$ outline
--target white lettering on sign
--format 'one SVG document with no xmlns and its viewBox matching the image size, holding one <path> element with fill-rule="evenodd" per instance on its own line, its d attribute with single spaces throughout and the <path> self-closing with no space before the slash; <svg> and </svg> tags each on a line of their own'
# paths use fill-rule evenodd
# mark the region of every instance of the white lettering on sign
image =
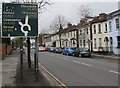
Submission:
<svg viewBox="0 0 120 88">
<path fill-rule="evenodd" d="M 21 21 L 21 19 L 3 19 L 3 21 Z"/>
</svg>

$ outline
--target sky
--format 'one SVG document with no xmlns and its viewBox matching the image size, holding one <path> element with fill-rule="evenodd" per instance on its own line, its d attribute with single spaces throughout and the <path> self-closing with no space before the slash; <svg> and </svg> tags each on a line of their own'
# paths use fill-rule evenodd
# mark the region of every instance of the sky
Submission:
<svg viewBox="0 0 120 88">
<path fill-rule="evenodd" d="M 118 9 L 118 1 L 120 1 L 120 0 L 102 0 L 98 1 L 94 0 L 50 0 L 52 3 L 52 5 L 48 6 L 46 11 L 40 14 L 39 15 L 39 34 L 42 31 L 50 28 L 50 25 L 56 16 L 60 15 L 64 16 L 67 20 L 69 22 L 73 24 L 74 26 L 74 24 L 78 24 L 81 18 L 79 14 L 78 16 L 78 9 L 80 6 L 81 5 L 88 5 L 92 12 L 92 15 L 95 16 L 99 15 L 101 13 L 105 13 L 107 14 L 114 11 Z M 11 0 L 0 0 L 1 1 L 13 1 Z"/>
<path fill-rule="evenodd" d="M 64 2 L 60 1 L 62 2 L 54 2 L 53 5 L 49 6 L 47 11 L 41 14 L 39 14 L 39 30 L 42 31 L 46 29 L 50 28 L 50 25 L 56 16 L 60 15 L 64 16 L 67 20 L 69 22 L 73 24 L 74 26 L 74 24 L 78 24 L 80 20 L 81 16 L 80 18 L 80 15 L 78 15 L 78 9 L 80 6 L 81 5 L 88 5 L 92 12 L 92 15 L 95 16 L 99 15 L 101 13 L 105 13 L 107 14 L 114 11 L 118 9 L 118 1 L 114 2 L 77 2 L 77 0 L 71 0 L 68 2 L 69 1 Z"/>
</svg>

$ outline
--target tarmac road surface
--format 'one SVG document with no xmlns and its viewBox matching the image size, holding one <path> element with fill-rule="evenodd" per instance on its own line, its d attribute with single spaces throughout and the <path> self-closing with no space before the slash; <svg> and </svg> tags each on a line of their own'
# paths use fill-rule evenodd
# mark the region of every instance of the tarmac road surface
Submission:
<svg viewBox="0 0 120 88">
<path fill-rule="evenodd" d="M 47 69 L 56 77 L 62 82 L 66 85 L 69 86 L 118 86 L 118 74 L 120 74 L 118 71 L 118 62 L 116 61 L 102 60 L 97 57 L 89 58 L 84 58 L 69 56 L 58 54 L 47 52 L 39 52 L 39 63 L 41 64 Z"/>
</svg>

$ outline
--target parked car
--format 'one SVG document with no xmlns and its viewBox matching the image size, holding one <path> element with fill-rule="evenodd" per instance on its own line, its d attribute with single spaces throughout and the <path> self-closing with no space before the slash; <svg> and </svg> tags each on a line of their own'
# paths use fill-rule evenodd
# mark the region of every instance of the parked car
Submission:
<svg viewBox="0 0 120 88">
<path fill-rule="evenodd" d="M 53 52 L 54 48 L 55 47 L 49 47 L 48 51 L 51 52 Z"/>
<path fill-rule="evenodd" d="M 45 49 L 45 47 L 41 46 L 40 46 L 38 50 L 41 52 L 43 52 Z"/>
<path fill-rule="evenodd" d="M 91 57 L 91 53 L 88 49 L 84 49 L 84 50 L 80 52 L 80 56 L 83 57 Z"/>
<path fill-rule="evenodd" d="M 56 53 L 62 53 L 63 50 L 59 47 L 56 48 Z"/>
<path fill-rule="evenodd" d="M 55 53 L 56 53 L 56 47 L 53 47 L 53 48 L 52 52 Z"/>
<path fill-rule="evenodd" d="M 79 57 L 81 51 L 83 51 L 83 48 L 78 48 L 74 50 L 73 56 L 75 56 Z"/>
<path fill-rule="evenodd" d="M 64 56 L 64 54 L 67 55 L 73 55 L 75 48 L 67 47 L 69 48 L 64 49 L 62 53 Z"/>
<path fill-rule="evenodd" d="M 49 48 L 47 47 L 45 47 L 45 51 L 48 51 Z"/>
</svg>

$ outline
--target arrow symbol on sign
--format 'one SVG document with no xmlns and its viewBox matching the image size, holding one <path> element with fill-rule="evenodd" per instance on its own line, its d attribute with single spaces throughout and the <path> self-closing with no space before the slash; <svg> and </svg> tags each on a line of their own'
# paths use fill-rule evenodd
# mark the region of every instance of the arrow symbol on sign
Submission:
<svg viewBox="0 0 120 88">
<path fill-rule="evenodd" d="M 31 28 L 29 24 L 28 23 L 28 15 L 26 15 L 25 20 L 25 24 L 21 23 L 23 22 L 18 22 L 21 26 L 21 30 L 25 35 L 26 37 L 27 35 L 29 30 L 30 32 L 31 30 Z M 23 29 L 25 26 L 28 27 L 28 31 L 23 30 Z"/>
</svg>

